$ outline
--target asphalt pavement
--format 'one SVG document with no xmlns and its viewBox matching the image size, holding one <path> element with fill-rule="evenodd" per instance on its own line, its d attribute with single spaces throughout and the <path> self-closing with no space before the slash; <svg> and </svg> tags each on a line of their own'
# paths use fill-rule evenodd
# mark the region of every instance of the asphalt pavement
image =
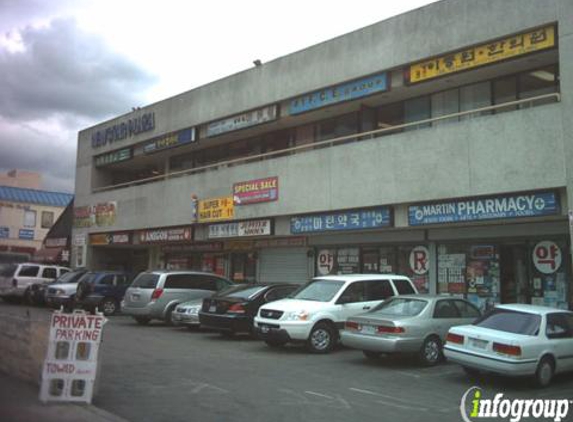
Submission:
<svg viewBox="0 0 573 422">
<path fill-rule="evenodd" d="M 0 372 L 0 420 L 4 422 L 121 422 L 127 422 L 127 420 L 92 405 L 84 404 L 60 403 L 42 403 L 39 399 L 39 386 L 9 376 Z"/>
</svg>

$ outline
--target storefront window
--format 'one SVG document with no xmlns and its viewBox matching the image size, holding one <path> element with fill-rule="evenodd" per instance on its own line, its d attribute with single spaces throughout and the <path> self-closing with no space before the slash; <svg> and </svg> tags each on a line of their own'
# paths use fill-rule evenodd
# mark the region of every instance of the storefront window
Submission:
<svg viewBox="0 0 573 422">
<path fill-rule="evenodd" d="M 318 275 L 349 274 L 356 273 L 360 273 L 360 248 L 339 248 L 337 249 L 323 249 L 319 250 L 316 258 L 317 272 Z"/>
<path fill-rule="evenodd" d="M 231 278 L 236 282 L 254 283 L 256 280 L 256 267 L 257 263 L 255 253 L 235 253 L 232 255 L 231 266 Z"/>
<path fill-rule="evenodd" d="M 483 311 L 500 302 L 500 266 L 498 249 L 495 245 L 481 244 L 470 245 L 460 244 L 452 245 L 438 245 L 438 293 L 447 293 L 455 295 L 463 295 Z"/>
<path fill-rule="evenodd" d="M 398 248 L 398 274 L 405 275 L 409 277 L 414 283 L 420 293 L 429 293 L 429 277 L 430 255 L 427 247 L 420 245 L 418 246 L 402 246 Z"/>
</svg>

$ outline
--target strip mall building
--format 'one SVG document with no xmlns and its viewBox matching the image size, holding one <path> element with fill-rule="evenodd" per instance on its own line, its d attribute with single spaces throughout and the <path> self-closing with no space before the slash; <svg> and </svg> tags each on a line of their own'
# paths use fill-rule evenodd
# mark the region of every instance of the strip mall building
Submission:
<svg viewBox="0 0 573 422">
<path fill-rule="evenodd" d="M 493 303 L 521 302 L 570 308 L 573 296 L 571 280 L 571 230 L 568 216 L 573 205 L 573 3 L 569 0 L 469 0 L 444 0 L 255 67 L 86 129 L 79 133 L 73 240 L 73 264 L 98 269 L 192 268 L 213 271 L 239 281 L 304 281 L 315 275 L 343 273 L 401 273 L 412 277 L 421 291 L 463 295 L 483 307 Z"/>
</svg>

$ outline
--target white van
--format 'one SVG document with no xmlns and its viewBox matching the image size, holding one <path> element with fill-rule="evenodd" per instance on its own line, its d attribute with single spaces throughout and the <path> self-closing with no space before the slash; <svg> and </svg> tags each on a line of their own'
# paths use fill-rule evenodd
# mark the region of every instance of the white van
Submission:
<svg viewBox="0 0 573 422">
<path fill-rule="evenodd" d="M 255 331 L 270 347 L 279 347 L 289 342 L 306 342 L 307 348 L 314 353 L 328 353 L 339 340 L 339 329 L 342 329 L 347 318 L 367 311 L 390 297 L 402 294 L 414 294 L 418 293 L 412 281 L 405 276 L 384 274 L 354 274 L 352 275 L 324 276 L 315 278 L 293 293 L 290 297 L 262 306 L 255 320 Z"/>
<path fill-rule="evenodd" d="M 34 263 L 20 263 L 18 264 L 0 264 L 0 297 L 9 302 L 24 299 L 28 302 L 31 302 L 31 286 L 39 283 L 46 284 L 55 280 L 65 273 L 71 271 L 70 268 L 53 265 L 49 265 Z"/>
</svg>

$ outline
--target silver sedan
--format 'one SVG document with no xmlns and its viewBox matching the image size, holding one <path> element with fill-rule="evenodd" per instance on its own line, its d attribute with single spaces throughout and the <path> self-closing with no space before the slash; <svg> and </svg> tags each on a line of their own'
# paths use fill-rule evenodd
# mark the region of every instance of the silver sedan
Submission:
<svg viewBox="0 0 573 422">
<path fill-rule="evenodd" d="M 470 324 L 480 316 L 480 311 L 471 303 L 464 299 L 454 297 L 431 295 L 403 295 L 384 302 L 366 313 L 349 318 L 346 322 L 345 327 L 341 332 L 341 342 L 346 346 L 361 350 L 367 358 L 378 358 L 381 354 L 396 353 L 417 353 L 421 361 L 426 365 L 433 365 L 437 363 L 443 358 L 442 349 L 448 331 L 452 326 Z"/>
<path fill-rule="evenodd" d="M 189 328 L 196 328 L 200 326 L 198 314 L 202 307 L 203 299 L 194 300 L 182 303 L 176 306 L 171 315 L 171 320 L 174 326 L 186 326 Z"/>
</svg>

